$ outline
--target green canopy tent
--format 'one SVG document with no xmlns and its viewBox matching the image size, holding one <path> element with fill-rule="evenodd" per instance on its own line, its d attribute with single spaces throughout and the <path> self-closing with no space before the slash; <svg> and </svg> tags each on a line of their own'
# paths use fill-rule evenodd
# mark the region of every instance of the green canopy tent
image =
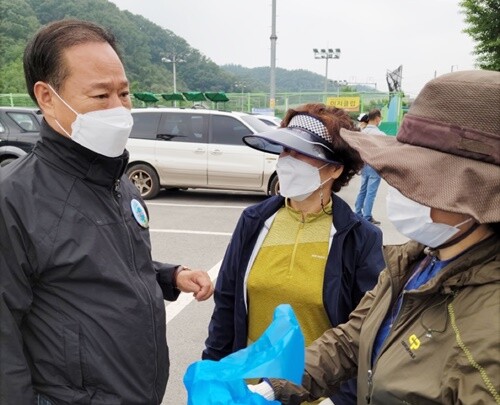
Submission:
<svg viewBox="0 0 500 405">
<path fill-rule="evenodd" d="M 165 93 L 161 95 L 166 101 L 185 101 L 185 99 L 182 93 Z"/>
<path fill-rule="evenodd" d="M 165 93 L 161 95 L 166 101 L 171 101 L 173 106 L 176 101 L 186 101 L 182 93 L 177 92 L 175 93 Z"/>
<path fill-rule="evenodd" d="M 230 100 L 224 92 L 205 92 L 204 94 L 206 98 L 215 103 L 217 109 L 217 103 L 222 102 L 227 102 Z"/>
<path fill-rule="evenodd" d="M 201 92 L 182 92 L 183 95 L 187 101 L 197 102 L 202 101 L 206 101 L 207 99 L 203 93 Z"/>
<path fill-rule="evenodd" d="M 148 103 L 155 103 L 159 101 L 159 99 L 153 93 L 149 92 L 136 92 L 138 93 L 133 93 L 133 96 L 137 99 L 147 104 Z"/>
</svg>

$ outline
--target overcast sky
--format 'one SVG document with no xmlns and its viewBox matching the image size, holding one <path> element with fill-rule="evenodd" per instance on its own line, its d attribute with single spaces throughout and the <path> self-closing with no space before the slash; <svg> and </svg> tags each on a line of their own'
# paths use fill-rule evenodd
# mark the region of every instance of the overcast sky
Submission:
<svg viewBox="0 0 500 405">
<path fill-rule="evenodd" d="M 396 69 L 399 65 L 403 65 L 402 89 L 414 97 L 426 82 L 435 76 L 455 70 L 474 69 L 473 43 L 469 36 L 461 32 L 465 27 L 463 14 L 460 14 L 459 0 L 307 0 L 277 0 L 277 59 L 276 66 L 288 69 L 306 69 L 325 76 L 325 60 L 314 59 L 312 48 L 341 48 L 340 60 L 329 60 L 328 79 L 362 83 L 377 83 L 377 87 L 384 91 L 388 90 L 385 78 L 386 71 Z M 270 43 L 272 12 L 272 0 L 112 0 L 118 7 L 143 16 L 162 27 L 172 31 L 219 65 L 232 63 L 248 67 L 270 66 Z"/>
</svg>

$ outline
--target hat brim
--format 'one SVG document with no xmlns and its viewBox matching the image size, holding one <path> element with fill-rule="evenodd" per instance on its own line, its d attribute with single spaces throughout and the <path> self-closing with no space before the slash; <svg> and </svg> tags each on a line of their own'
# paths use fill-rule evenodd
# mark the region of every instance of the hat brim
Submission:
<svg viewBox="0 0 500 405">
<path fill-rule="evenodd" d="M 280 154 L 284 148 L 291 149 L 312 158 L 329 163 L 341 165 L 343 164 L 335 159 L 333 150 L 329 147 L 317 136 L 305 130 L 295 128 L 278 128 L 274 129 L 254 135 L 244 136 L 242 141 L 247 145 L 258 150 L 274 154 Z"/>
<path fill-rule="evenodd" d="M 342 138 L 352 147 L 358 151 L 365 162 L 374 168 L 387 183 L 397 189 L 405 196 L 424 205 L 446 211 L 467 214 L 475 218 L 479 223 L 491 223 L 500 222 L 500 166 L 431 149 L 399 142 L 396 137 L 373 135 L 341 129 L 340 133 Z"/>
</svg>

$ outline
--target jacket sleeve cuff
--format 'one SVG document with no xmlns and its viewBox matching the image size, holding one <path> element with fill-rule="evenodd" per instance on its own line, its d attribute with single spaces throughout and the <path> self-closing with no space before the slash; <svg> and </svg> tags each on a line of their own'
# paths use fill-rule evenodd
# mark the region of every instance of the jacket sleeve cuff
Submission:
<svg viewBox="0 0 500 405">
<path fill-rule="evenodd" d="M 275 399 L 279 401 L 283 404 L 290 405 L 299 405 L 307 401 L 311 401 L 319 398 L 312 397 L 308 391 L 304 387 L 296 385 L 286 380 L 272 378 L 268 379 L 266 377 L 265 381 L 270 384 L 273 390 Z"/>
<path fill-rule="evenodd" d="M 154 261 L 154 265 L 156 273 L 157 281 L 162 291 L 164 299 L 170 301 L 175 301 L 178 297 L 181 291 L 177 289 L 175 285 L 175 278 L 176 270 L 179 265 L 174 265 L 165 263 L 155 262 Z"/>
<path fill-rule="evenodd" d="M 275 397 L 274 395 L 274 391 L 270 383 L 264 381 L 260 383 L 255 385 L 248 385 L 249 390 L 260 395 L 269 401 L 274 401 Z"/>
</svg>

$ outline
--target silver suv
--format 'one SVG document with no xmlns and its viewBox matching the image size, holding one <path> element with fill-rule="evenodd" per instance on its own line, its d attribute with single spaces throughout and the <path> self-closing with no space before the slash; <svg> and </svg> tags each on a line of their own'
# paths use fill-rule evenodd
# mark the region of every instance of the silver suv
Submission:
<svg viewBox="0 0 500 405">
<path fill-rule="evenodd" d="M 127 146 L 130 156 L 127 175 L 137 187 L 144 199 L 153 199 L 161 188 L 204 188 L 261 191 L 269 195 L 275 195 L 279 189 L 275 167 L 278 156 L 253 149 L 245 145 L 242 141 L 243 136 L 266 131 L 269 127 L 254 116 L 243 113 L 196 109 L 159 108 L 132 109 L 134 124 Z"/>
</svg>

